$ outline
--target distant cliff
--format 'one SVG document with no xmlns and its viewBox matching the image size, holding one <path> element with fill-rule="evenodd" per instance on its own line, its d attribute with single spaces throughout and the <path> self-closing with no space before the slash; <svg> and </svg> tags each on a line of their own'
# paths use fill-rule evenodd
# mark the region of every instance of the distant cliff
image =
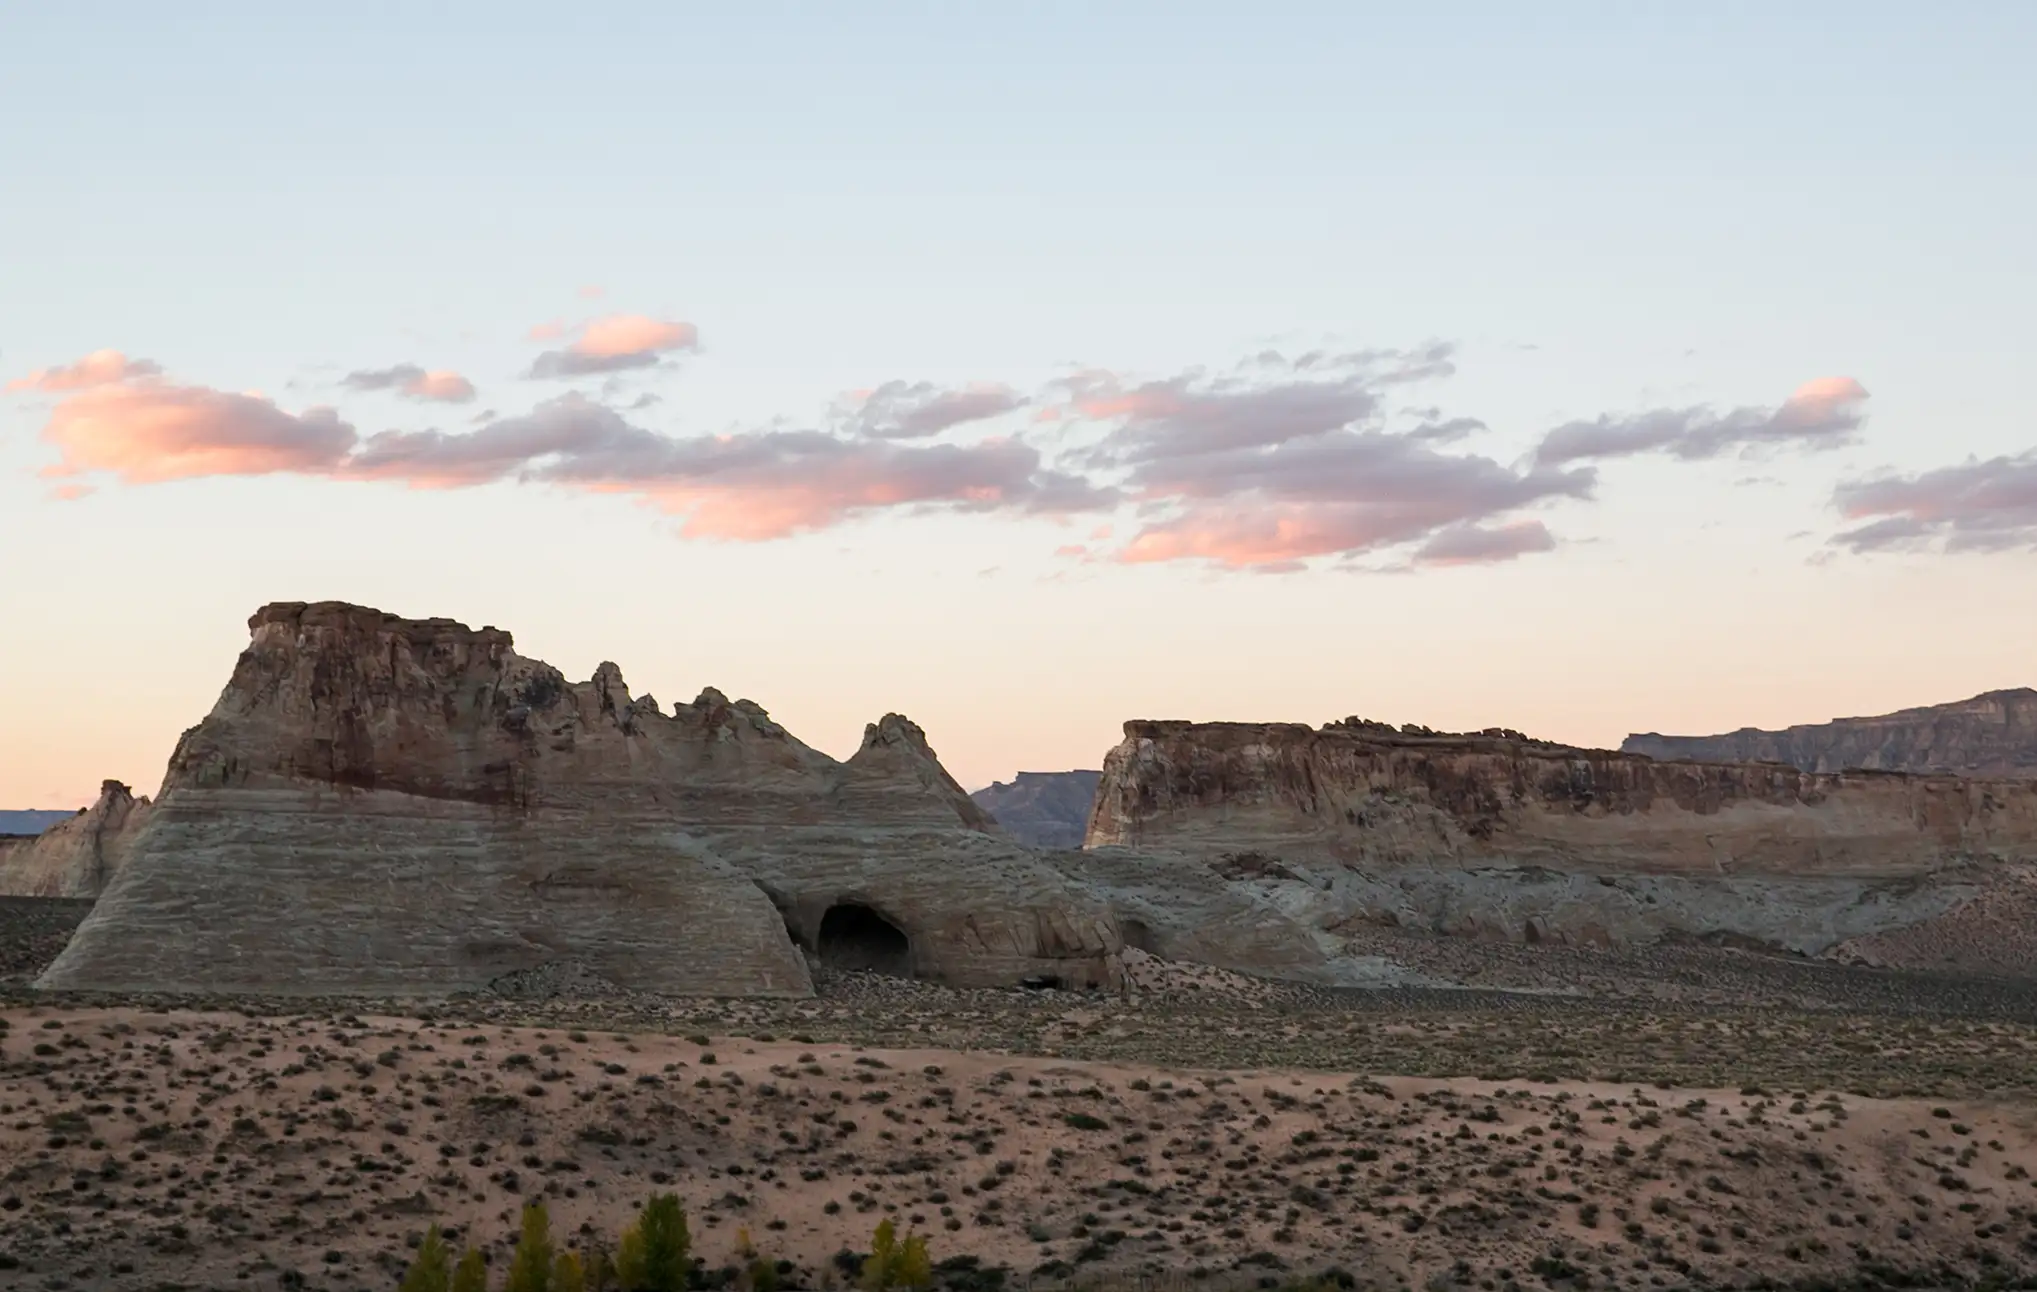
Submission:
<svg viewBox="0 0 2037 1292">
<path fill-rule="evenodd" d="M 1718 762 L 1764 761 L 1786 763 L 1810 772 L 1874 769 L 1896 771 L 1946 771 L 1979 776 L 2037 777 L 2037 690 L 2022 688 L 1987 692 L 1965 701 L 1903 710 L 1889 714 L 1794 726 L 1778 731 L 1745 728 L 1728 734 L 1694 737 L 1639 733 L 1627 736 L 1620 751 L 1660 759 Z"/>
<path fill-rule="evenodd" d="M 1010 837 L 1029 846 L 1072 850 L 1081 846 L 1100 774 L 1098 770 L 1073 770 L 1062 772 L 1017 772 L 1012 782 L 998 782 L 973 792 L 970 797 L 996 819 Z"/>
<path fill-rule="evenodd" d="M 79 810 L 0 810 L 0 836 L 33 836 L 76 816 Z"/>
</svg>

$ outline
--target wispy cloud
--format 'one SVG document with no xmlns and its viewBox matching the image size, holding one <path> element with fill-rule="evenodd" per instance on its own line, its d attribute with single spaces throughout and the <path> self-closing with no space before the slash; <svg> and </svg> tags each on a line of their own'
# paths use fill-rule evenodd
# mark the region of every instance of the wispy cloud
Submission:
<svg viewBox="0 0 2037 1292">
<path fill-rule="evenodd" d="M 866 392 L 856 392 L 844 400 L 838 411 L 842 426 L 858 435 L 883 439 L 930 438 L 962 425 L 1003 415 L 1027 405 L 1027 398 L 1008 386 L 994 383 L 979 383 L 950 388 L 927 382 L 910 383 L 894 379 Z"/>
<path fill-rule="evenodd" d="M 459 373 L 448 370 L 427 370 L 417 364 L 401 363 L 387 368 L 355 371 L 344 377 L 340 383 L 351 389 L 363 391 L 392 391 L 413 399 L 431 402 L 460 403 L 471 402 L 477 393 L 473 384 Z"/>
<path fill-rule="evenodd" d="M 1711 459 L 1737 449 L 1790 446 L 1814 449 L 1834 448 L 1853 443 L 1864 420 L 1868 392 L 1853 378 L 1831 377 L 1806 382 L 1776 408 L 1744 407 L 1721 412 L 1707 408 L 1659 409 L 1632 415 L 1613 415 L 1568 423 L 1547 432 L 1534 454 L 1537 464 L 1555 466 L 1577 461 L 1662 453 L 1686 460 Z"/>
<path fill-rule="evenodd" d="M 1833 537 L 1833 544 L 1856 552 L 1899 551 L 1985 552 L 2037 548 L 2037 450 L 1905 475 L 1891 474 L 1841 483 L 1835 491 L 1834 504 L 1848 521 L 1864 522 Z"/>
<path fill-rule="evenodd" d="M 11 392 L 32 391 L 62 393 L 160 376 L 161 368 L 156 363 L 143 359 L 130 359 L 118 350 L 103 349 L 88 354 L 73 364 L 35 370 L 8 383 L 6 389 Z"/>
<path fill-rule="evenodd" d="M 532 364 L 530 375 L 537 378 L 565 378 L 646 368 L 658 365 L 670 355 L 698 348 L 698 329 L 691 323 L 653 319 L 641 315 L 617 314 L 586 323 L 578 338 L 566 347 L 541 353 Z"/>
</svg>

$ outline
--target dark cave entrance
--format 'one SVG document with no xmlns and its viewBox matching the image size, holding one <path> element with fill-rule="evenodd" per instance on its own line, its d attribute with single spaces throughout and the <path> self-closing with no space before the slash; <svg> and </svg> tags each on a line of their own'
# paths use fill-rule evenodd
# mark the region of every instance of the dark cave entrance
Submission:
<svg viewBox="0 0 2037 1292">
<path fill-rule="evenodd" d="M 1128 947 L 1150 954 L 1154 954 L 1154 940 L 1149 926 L 1141 920 L 1128 918 L 1118 921 L 1123 944 Z"/>
<path fill-rule="evenodd" d="M 817 939 L 818 956 L 825 965 L 846 970 L 862 970 L 903 977 L 913 977 L 910 941 L 903 931 L 868 906 L 844 903 L 830 907 L 823 916 Z"/>
</svg>

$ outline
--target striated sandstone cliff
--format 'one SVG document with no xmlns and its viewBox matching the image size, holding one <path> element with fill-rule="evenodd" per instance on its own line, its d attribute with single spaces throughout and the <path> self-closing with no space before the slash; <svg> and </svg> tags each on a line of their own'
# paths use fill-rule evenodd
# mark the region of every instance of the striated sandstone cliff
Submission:
<svg viewBox="0 0 2037 1292">
<path fill-rule="evenodd" d="M 1078 848 L 1082 844 L 1100 773 L 1095 770 L 1076 770 L 1061 772 L 1017 772 L 1012 782 L 996 782 L 971 794 L 971 798 L 996 819 L 1010 836 L 1030 846 L 1050 848 Z"/>
<path fill-rule="evenodd" d="M 1984 693 L 1965 701 L 1770 731 L 1748 728 L 1716 736 L 1684 737 L 1641 732 L 1627 737 L 1620 750 L 1662 759 L 1783 762 L 1807 771 L 1828 772 L 1856 769 L 1911 771 L 1951 771 L 1969 775 L 2037 777 L 2037 690 L 2021 688 Z"/>
<path fill-rule="evenodd" d="M 0 855 L 0 896 L 95 898 L 124 866 L 132 843 L 150 817 L 150 800 L 135 797 L 127 785 L 108 779 L 93 805 L 32 837 L 16 841 Z"/>
<path fill-rule="evenodd" d="M 1124 741 L 1107 757 L 1085 846 L 1129 847 L 1190 857 L 1260 887 L 1297 917 L 1335 928 L 1370 919 L 1511 938 L 1623 943 L 1676 934 L 1743 938 L 1803 952 L 1823 952 L 1849 939 L 1931 920 L 1975 897 L 2014 861 L 2037 858 L 2037 782 L 1885 773 L 1818 774 L 1770 763 L 1661 762 L 1635 755 L 1564 747 L 1506 732 L 1451 735 L 1350 721 L 1324 726 L 1128 722 Z"/>
<path fill-rule="evenodd" d="M 1013 844 L 946 773 L 918 726 L 895 714 L 869 726 L 857 754 L 841 763 L 799 742 L 758 705 L 710 690 L 667 711 L 651 696 L 631 696 L 615 664 L 576 684 L 545 663 L 516 654 L 509 633 L 331 603 L 266 606 L 249 621 L 252 640 L 210 715 L 180 739 L 146 830 L 42 986 L 399 994 L 538 984 L 561 977 L 673 993 L 808 994 L 808 956 L 976 986 L 1044 980 L 1073 985 L 1116 983 L 1123 940 L 1113 893 L 1052 858 Z M 1335 980 L 1334 945 L 1248 893 L 1220 892 L 1142 923 L 1146 940 Z M 1236 928 L 1259 921 L 1263 934 L 1244 946 L 1195 927 L 1215 904 Z"/>
</svg>

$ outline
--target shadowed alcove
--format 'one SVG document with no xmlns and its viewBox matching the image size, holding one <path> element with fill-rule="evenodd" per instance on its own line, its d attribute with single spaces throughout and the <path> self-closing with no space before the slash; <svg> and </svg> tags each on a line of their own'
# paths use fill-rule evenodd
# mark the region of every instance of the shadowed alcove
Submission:
<svg viewBox="0 0 2037 1292">
<path fill-rule="evenodd" d="M 868 906 L 843 902 L 828 908 L 821 921 L 816 948 L 821 961 L 831 967 L 847 970 L 864 970 L 903 977 L 913 976 L 910 941 L 907 934 Z"/>
</svg>

